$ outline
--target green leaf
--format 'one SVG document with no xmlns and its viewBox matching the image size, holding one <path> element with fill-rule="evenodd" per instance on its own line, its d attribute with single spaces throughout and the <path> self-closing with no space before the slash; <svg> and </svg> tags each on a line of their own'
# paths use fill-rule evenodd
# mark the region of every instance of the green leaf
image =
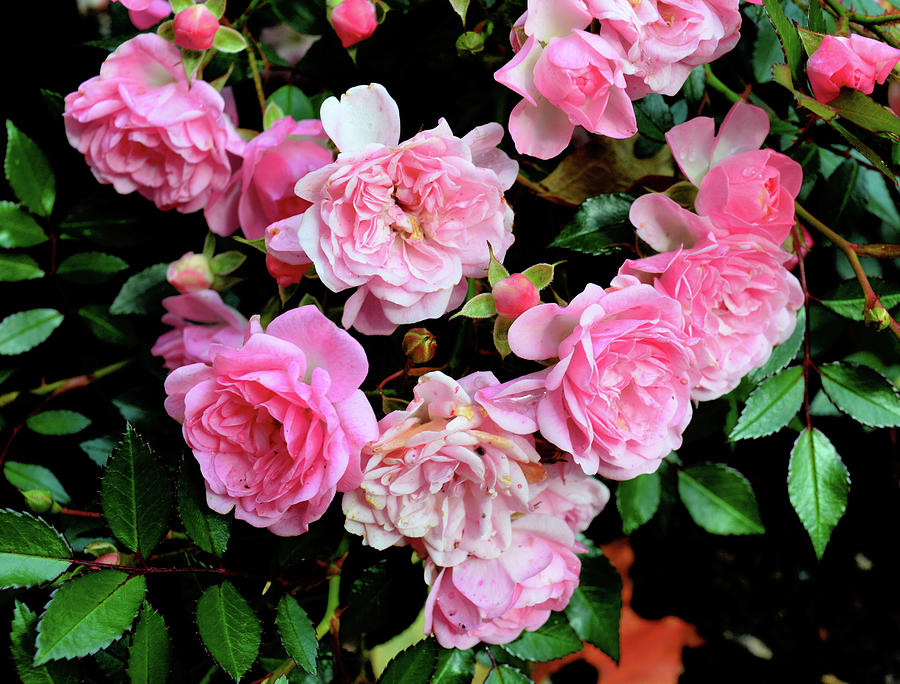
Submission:
<svg viewBox="0 0 900 684">
<path fill-rule="evenodd" d="M 462 650 L 454 648 L 440 650 L 434 672 L 432 675 L 431 684 L 470 684 L 473 678 L 475 666 L 475 657 L 472 649 Z"/>
<path fill-rule="evenodd" d="M 403 650 L 390 661 L 379 679 L 379 684 L 429 684 L 437 663 L 438 647 L 433 638 L 427 638 Z"/>
<path fill-rule="evenodd" d="M 532 680 L 517 669 L 507 665 L 499 665 L 491 670 L 483 684 L 532 684 Z"/>
<path fill-rule="evenodd" d="M 221 585 L 210 587 L 200 597 L 197 608 L 196 620 L 201 640 L 217 663 L 234 679 L 238 680 L 252 665 L 256 659 L 261 639 L 261 629 L 259 621 L 250 606 L 229 581 L 224 581 Z"/>
<path fill-rule="evenodd" d="M 678 472 L 678 490 L 682 501 L 697 524 L 709 532 L 716 534 L 763 534 L 765 530 L 759 516 L 757 504 L 750 485 L 744 476 L 734 469 L 719 463 L 705 463 Z"/>
<path fill-rule="evenodd" d="M 579 586 L 575 590 L 565 612 L 571 626 L 579 638 L 596 646 L 618 663 L 620 650 L 619 627 L 622 605 L 622 580 L 618 572 L 604 555 L 592 557 L 582 557 L 582 567 Z"/>
<path fill-rule="evenodd" d="M 450 4 L 454 11 L 460 18 L 462 22 L 463 26 L 465 26 L 467 10 L 469 5 L 469 0 L 450 0 Z"/>
<path fill-rule="evenodd" d="M 121 636 L 132 624 L 146 593 L 146 583 L 143 575 L 130 576 L 117 570 L 105 569 L 78 576 L 62 584 L 52 596 L 39 622 L 34 665 L 40 665 L 51 660 L 70 659 L 91 654 L 106 647 Z"/>
<path fill-rule="evenodd" d="M 38 146 L 27 136 L 20 131 L 11 121 L 6 120 L 7 144 L 4 167 L 6 177 L 18 199 L 32 212 L 41 216 L 50 216 L 55 200 L 55 179 L 47 158 Z"/>
<path fill-rule="evenodd" d="M 830 363 L 819 366 L 823 389 L 833 404 L 840 410 L 859 422 L 872 427 L 891 427 L 900 426 L 900 396 L 890 381 L 880 373 L 866 366 L 857 366 L 841 363 Z"/>
<path fill-rule="evenodd" d="M 282 116 L 289 115 L 296 121 L 316 118 L 317 114 L 314 110 L 312 104 L 307 96 L 297 86 L 287 85 L 278 89 L 267 98 L 267 102 L 275 105 L 283 112 Z"/>
<path fill-rule="evenodd" d="M 230 53 L 235 53 L 243 51 L 247 48 L 247 44 L 246 40 L 242 34 L 236 30 L 225 26 L 220 26 L 216 32 L 213 42 L 213 48 L 221 52 Z"/>
<path fill-rule="evenodd" d="M 48 89 L 41 88 L 40 91 L 42 98 L 50 113 L 55 117 L 60 117 L 64 114 L 65 105 L 64 96 Z"/>
<path fill-rule="evenodd" d="M 174 291 L 166 281 L 166 272 L 169 264 L 162 263 L 151 266 L 132 276 L 125 282 L 109 309 L 111 314 L 148 314 L 160 307 L 161 299 Z"/>
<path fill-rule="evenodd" d="M 3 467 L 4 476 L 16 489 L 25 490 L 41 489 L 49 491 L 55 501 L 64 505 L 70 503 L 71 499 L 65 489 L 53 473 L 43 466 L 12 461 L 6 461 Z"/>
<path fill-rule="evenodd" d="M 754 76 L 759 83 L 765 83 L 772 80 L 772 65 L 783 60 L 783 53 L 780 41 L 771 23 L 766 21 L 758 24 L 758 32 L 756 40 L 753 46 L 752 58 L 751 62 Z"/>
<path fill-rule="evenodd" d="M 127 671 L 131 684 L 164 684 L 167 680 L 171 662 L 171 644 L 164 619 L 145 601 L 141 610 L 140 618 L 135 628 L 129 652 Z"/>
<path fill-rule="evenodd" d="M 466 302 L 463 308 L 451 317 L 451 319 L 461 316 L 480 319 L 489 318 L 497 315 L 496 305 L 493 297 L 491 293 L 481 293 Z"/>
<path fill-rule="evenodd" d="M 63 315 L 55 309 L 45 308 L 39 308 L 12 314 L 0 321 L 0 355 L 13 355 L 22 353 L 31 349 L 46 340 L 63 321 Z"/>
<path fill-rule="evenodd" d="M 78 310 L 78 315 L 94 336 L 99 340 L 106 343 L 122 346 L 134 346 L 137 342 L 135 331 L 130 321 L 125 316 L 113 316 L 109 314 L 108 307 L 98 304 L 92 304 Z"/>
<path fill-rule="evenodd" d="M 836 120 L 832 120 L 827 122 L 832 128 L 836 130 L 886 177 L 890 178 L 892 182 L 896 182 L 896 177 L 881 157 L 873 150 L 855 135 L 841 125 Z M 860 181 L 864 183 L 863 172 L 876 173 L 873 171 L 865 170 L 861 169 Z"/>
<path fill-rule="evenodd" d="M 495 347 L 504 359 L 512 353 L 508 338 L 509 330 L 514 320 L 503 316 L 497 316 L 494 323 L 493 334 L 493 340 Z"/>
<path fill-rule="evenodd" d="M 661 498 L 661 478 L 658 472 L 641 475 L 631 480 L 619 482 L 616 492 L 616 502 L 623 524 L 623 531 L 627 536 L 652 518 L 658 509 Z"/>
<path fill-rule="evenodd" d="M 19 678 L 23 684 L 42 684 L 73 683 L 79 681 L 70 662 L 51 663 L 38 667 L 33 666 L 34 646 L 38 616 L 24 604 L 15 600 L 10 634 L 11 652 Z"/>
<path fill-rule="evenodd" d="M 279 120 L 285 116 L 284 113 L 278 105 L 270 102 L 265 108 L 263 120 L 263 126 L 264 130 L 268 130 Z"/>
<path fill-rule="evenodd" d="M 106 465 L 102 478 L 100 496 L 104 514 L 114 535 L 132 551 L 148 556 L 167 530 L 167 523 L 172 505 L 171 483 L 164 467 L 153 455 L 150 449 L 129 423 L 122 440 L 118 443 Z"/>
<path fill-rule="evenodd" d="M 802 46 L 797 30 L 791 21 L 786 16 L 780 0 L 764 0 L 764 6 L 769 17 L 777 32 L 782 44 L 787 63 L 795 80 L 799 78 L 799 67 L 802 54 Z"/>
<path fill-rule="evenodd" d="M 814 428 L 811 433 L 805 428 L 793 445 L 788 471 L 788 488 L 789 498 L 803 525 L 809 533 L 817 558 L 821 559 L 833 530 L 843 515 L 846 508 L 849 489 L 849 474 L 834 447 L 824 434 Z"/>
<path fill-rule="evenodd" d="M 488 278 L 490 286 L 492 287 L 497 283 L 509 277 L 509 271 L 498 261 L 494 255 L 492 245 L 488 242 L 490 257 L 488 269 Z"/>
<path fill-rule="evenodd" d="M 279 602 L 277 609 L 276 625 L 285 649 L 294 662 L 311 675 L 316 675 L 316 658 L 318 650 L 318 642 L 315 628 L 306 613 L 293 596 L 285 594 Z"/>
<path fill-rule="evenodd" d="M 703 66 L 697 66 L 692 70 L 684 84 L 683 89 L 684 94 L 689 103 L 693 106 L 699 104 L 705 94 L 706 80 L 706 73 Z"/>
<path fill-rule="evenodd" d="M 27 213 L 23 211 L 14 203 L 7 201 L 0 201 L 0 247 L 7 248 L 20 248 L 33 246 L 45 242 L 48 238 L 41 227 Z"/>
<path fill-rule="evenodd" d="M 648 95 L 634 103 L 634 109 L 639 132 L 651 140 L 662 144 L 666 143 L 665 134 L 674 124 L 672 115 L 663 97 L 656 93 Z"/>
<path fill-rule="evenodd" d="M 88 456 L 94 462 L 101 467 L 105 465 L 115 446 L 115 442 L 111 439 L 107 437 L 103 437 L 81 442 L 79 446 Z"/>
<path fill-rule="evenodd" d="M 839 96 L 829 102 L 827 106 L 839 115 L 868 130 L 878 133 L 900 136 L 900 119 L 889 109 L 877 103 L 869 97 L 860 92 L 846 88 L 843 88 Z"/>
<path fill-rule="evenodd" d="M 40 518 L 24 513 L 0 509 L 0 589 L 32 586 L 54 579 L 68 568 L 72 554 L 68 544 L 61 534 Z"/>
<path fill-rule="evenodd" d="M 630 208 L 635 198 L 623 193 L 610 193 L 589 198 L 582 203 L 572 220 L 549 245 L 553 247 L 560 247 L 595 255 L 611 253 L 620 247 L 634 242 L 635 236 L 634 231 L 628 219 Z"/>
<path fill-rule="evenodd" d="M 20 254 L 0 253 L 0 282 L 17 282 L 42 278 L 45 274 L 36 261 L 28 255 Z"/>
<path fill-rule="evenodd" d="M 583 645 L 582 641 L 566 620 L 562 613 L 552 612 L 546 623 L 536 631 L 523 631 L 520 636 L 511 642 L 500 645 L 503 649 L 515 656 L 528 661 L 546 661 L 559 658 L 582 649 Z"/>
<path fill-rule="evenodd" d="M 128 264 L 119 257 L 101 252 L 85 252 L 70 256 L 62 261 L 56 271 L 58 275 L 64 279 L 74 282 L 88 284 L 93 284 L 105 282 L 119 272 L 128 268 Z"/>
<path fill-rule="evenodd" d="M 839 315 L 858 321 L 864 321 L 863 310 L 865 306 L 865 297 L 861 290 L 857 280 L 853 279 L 843 282 L 821 300 L 822 304 Z M 868 278 L 873 289 L 879 296 L 884 307 L 889 310 L 900 303 L 900 285 L 876 278 Z"/>
<path fill-rule="evenodd" d="M 182 465 L 178 480 L 177 495 L 178 512 L 188 535 L 203 551 L 220 556 L 225 553 L 230 535 L 231 519 L 212 511 L 207 505 L 204 491 L 192 469 Z"/>
<path fill-rule="evenodd" d="M 221 19 L 224 14 L 226 6 L 226 0 L 206 0 L 206 6 L 216 18 Z"/>
<path fill-rule="evenodd" d="M 794 359 L 802 344 L 805 334 L 805 327 L 806 315 L 805 308 L 801 308 L 797 313 L 796 322 L 794 329 L 790 337 L 783 343 L 775 347 L 767 362 L 761 367 L 750 372 L 747 377 L 753 382 L 757 382 L 779 371 Z"/>
<path fill-rule="evenodd" d="M 26 425 L 35 432 L 45 435 L 64 435 L 77 433 L 90 425 L 91 420 L 79 413 L 67 410 L 53 410 L 41 412 L 30 417 L 26 420 Z"/>
<path fill-rule="evenodd" d="M 555 264 L 539 263 L 525 269 L 522 273 L 538 290 L 542 290 L 552 282 L 554 275 Z"/>
<path fill-rule="evenodd" d="M 730 440 L 735 440 L 761 437 L 774 433 L 786 425 L 797 412 L 802 404 L 804 387 L 802 366 L 794 366 L 781 371 L 758 386 L 749 397 L 741 412 L 739 420 L 729 435 Z"/>
<path fill-rule="evenodd" d="M 230 274 L 238 268 L 245 262 L 247 257 L 242 252 L 236 251 L 229 251 L 218 254 L 211 260 L 210 265 L 212 272 L 216 275 L 222 276 Z"/>
<path fill-rule="evenodd" d="M 253 240 L 248 240 L 239 236 L 233 235 L 230 238 L 240 243 L 247 245 L 264 254 L 267 253 L 265 245 L 265 238 L 260 238 Z"/>
</svg>

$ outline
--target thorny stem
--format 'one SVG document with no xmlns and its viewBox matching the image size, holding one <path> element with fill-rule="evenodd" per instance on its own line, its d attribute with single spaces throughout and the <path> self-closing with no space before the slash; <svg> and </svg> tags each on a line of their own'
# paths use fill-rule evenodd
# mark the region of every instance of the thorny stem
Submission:
<svg viewBox="0 0 900 684">
<path fill-rule="evenodd" d="M 837 16 L 845 16 L 850 21 L 864 26 L 882 24 L 900 21 L 900 13 L 895 12 L 872 16 L 848 10 L 837 0 L 824 0 L 829 7 Z"/>
<path fill-rule="evenodd" d="M 290 586 L 291 582 L 280 577 L 274 579 L 250 573 L 222 568 L 173 568 L 149 566 L 144 567 L 112 564 L 100 563 L 96 560 L 92 561 L 76 559 L 64 559 L 73 564 L 83 566 L 93 569 L 110 569 L 119 570 L 131 574 L 215 574 L 227 577 L 239 577 L 264 581 L 273 581 L 285 586 Z"/>
<path fill-rule="evenodd" d="M 116 372 L 130 363 L 132 359 L 128 359 L 111 364 L 89 373 L 64 379 L 48 384 L 43 384 L 29 392 L 38 395 L 51 394 L 51 397 L 56 396 L 72 389 L 86 386 L 96 380 Z"/>
<path fill-rule="evenodd" d="M 859 256 L 856 249 L 858 246 L 848 241 L 811 214 L 801 204 L 795 203 L 796 211 L 806 224 L 820 232 L 826 237 L 845 254 L 863 291 L 865 298 L 865 304 L 863 310 L 864 315 L 875 307 L 880 307 L 884 310 L 889 326 L 896 337 L 900 340 L 900 325 L 889 314 L 872 288 L 867 276 L 859 260 Z"/>
<path fill-rule="evenodd" d="M 264 118 L 267 105 L 259 71 L 258 64 L 253 49 L 252 38 L 246 30 L 244 32 L 248 42 L 247 53 L 250 69 L 256 92 L 263 118 Z"/>
</svg>

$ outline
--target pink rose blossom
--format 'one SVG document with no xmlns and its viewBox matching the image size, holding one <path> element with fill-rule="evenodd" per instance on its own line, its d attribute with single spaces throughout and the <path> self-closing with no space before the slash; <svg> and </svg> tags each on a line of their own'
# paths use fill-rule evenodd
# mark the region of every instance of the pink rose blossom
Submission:
<svg viewBox="0 0 900 684">
<path fill-rule="evenodd" d="M 211 290 L 200 290 L 165 298 L 161 301 L 167 312 L 161 321 L 175 329 L 161 335 L 151 350 L 152 355 L 164 357 L 164 367 L 171 370 L 194 363 L 212 363 L 212 345 L 236 348 L 241 346 L 249 323 L 238 311 L 223 302 L 218 292 Z"/>
<path fill-rule="evenodd" d="M 542 480 L 531 485 L 529 507 L 532 512 L 548 515 L 565 521 L 572 531 L 576 533 L 585 532 L 595 517 L 604 509 L 610 498 L 609 489 L 596 478 L 586 475 L 580 467 L 568 462 L 543 465 L 547 476 Z"/>
<path fill-rule="evenodd" d="M 841 87 L 847 87 L 869 95 L 873 92 L 875 83 L 883 83 L 900 59 L 900 50 L 879 41 L 852 33 L 849 37 L 826 35 L 807 63 L 807 73 L 815 98 L 821 102 L 829 102 L 839 96 Z"/>
<path fill-rule="evenodd" d="M 324 513 L 337 491 L 347 491 L 360 485 L 359 455 L 363 445 L 377 436 L 377 426 L 373 411 L 359 387 L 369 370 L 363 347 L 311 305 L 286 312 L 272 321 L 264 333 L 256 316 L 252 319 L 246 340 L 239 349 L 218 347 L 210 365 L 196 364 L 174 370 L 166 380 L 166 411 L 183 425 L 183 435 L 200 466 L 206 485 L 208 506 L 219 513 L 235 512 L 235 517 L 279 535 L 299 535 Z"/>
<path fill-rule="evenodd" d="M 347 48 L 371 36 L 374 32 L 378 25 L 375 6 L 370 0 L 342 0 L 331 12 L 330 20 L 336 33 L 340 39 L 343 47 Z"/>
<path fill-rule="evenodd" d="M 352 87 L 340 100 L 331 97 L 321 105 L 322 125 L 341 151 L 336 162 L 308 174 L 296 184 L 296 194 L 315 205 L 305 212 L 296 237 L 324 285 L 334 292 L 356 288 L 344 307 L 343 325 L 367 334 L 389 334 L 399 325 L 438 317 L 463 302 L 467 277 L 485 277 L 489 260 L 489 243 L 500 260 L 512 242 L 512 212 L 502 193 L 513 184 L 518 166 L 496 147 L 502 138 L 503 128 L 494 123 L 478 127 L 461 139 L 453 135 L 445 121 L 399 144 L 400 121 L 397 106 L 381 85 Z"/>
<path fill-rule="evenodd" d="M 219 27 L 219 20 L 204 4 L 194 4 L 176 14 L 173 24 L 175 44 L 183 48 L 191 50 L 206 50 L 212 47 L 214 39 Z"/>
<path fill-rule="evenodd" d="M 243 144 L 225 113 L 225 102 L 217 90 L 202 80 L 187 81 L 179 48 L 154 34 L 141 34 L 123 44 L 104 61 L 99 75 L 85 82 L 65 99 L 65 124 L 68 141 L 82 153 L 100 183 L 112 183 L 119 193 L 138 192 L 164 210 L 174 208 L 184 214 L 204 207 L 212 196 L 226 185 L 232 173 L 228 152 L 239 153 Z"/>
<path fill-rule="evenodd" d="M 280 286 L 285 287 L 300 281 L 310 267 L 311 262 L 297 241 L 297 233 L 302 219 L 301 215 L 297 214 L 273 223 L 268 226 L 265 233 L 266 257 L 266 265 L 268 270 Z"/>
<path fill-rule="evenodd" d="M 415 389 L 415 397 L 405 411 L 393 411 L 379 423 L 380 437 L 364 449 L 362 461 L 364 474 L 361 488 L 344 494 L 343 505 L 347 531 L 362 535 L 365 543 L 378 549 L 408 543 L 439 566 L 457 566 L 469 557 L 496 558 L 510 545 L 512 517 L 529 512 L 529 482 L 545 477 L 531 438 L 505 432 L 491 421 L 473 397 L 478 389 L 500 384 L 490 372 L 475 373 L 458 382 L 439 372 L 424 374 Z"/>
<path fill-rule="evenodd" d="M 199 290 L 211 289 L 215 277 L 212 271 L 210 259 L 204 255 L 188 252 L 177 260 L 169 265 L 166 275 L 167 281 L 181 293 L 185 294 Z"/>
<path fill-rule="evenodd" d="M 544 370 L 481 391 L 477 396 L 495 422 L 512 432 L 529 433 L 539 428 L 543 437 L 570 455 L 585 472 L 620 480 L 655 471 L 663 458 L 681 445 L 681 434 L 691 418 L 690 391 L 697 377 L 689 347 L 692 342 L 683 331 L 684 319 L 678 302 L 629 276 L 618 276 L 608 291 L 591 284 L 566 307 L 546 303 L 523 313 L 509 329 L 509 342 L 514 354 L 522 358 L 540 360 L 555 358 L 559 361 Z"/>
<path fill-rule="evenodd" d="M 171 13 L 171 6 L 167 0 L 113 0 L 120 1 L 128 10 L 129 17 L 133 25 L 138 29 L 142 31 L 156 25 Z"/>
<path fill-rule="evenodd" d="M 425 607 L 425 633 L 433 633 L 444 648 L 470 648 L 480 641 L 499 644 L 511 642 L 525 630 L 534 631 L 544 624 L 553 610 L 564 610 L 578 584 L 581 564 L 576 554 L 585 550 L 575 539 L 573 532 L 564 521 L 550 515 L 528 514 L 512 522 L 512 543 L 499 557 L 492 559 L 472 557 L 451 568 L 442 568 L 426 560 L 426 580 L 431 588 Z"/>
<path fill-rule="evenodd" d="M 510 318 L 515 318 L 525 311 L 540 303 L 540 295 L 534 284 L 524 275 L 520 273 L 516 273 L 494 284 L 492 294 L 499 315 Z"/>
</svg>

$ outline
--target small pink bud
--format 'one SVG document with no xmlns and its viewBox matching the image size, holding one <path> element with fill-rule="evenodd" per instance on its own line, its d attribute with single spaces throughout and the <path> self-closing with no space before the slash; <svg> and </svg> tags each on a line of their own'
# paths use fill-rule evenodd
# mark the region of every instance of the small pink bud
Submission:
<svg viewBox="0 0 900 684">
<path fill-rule="evenodd" d="M 112 565 L 119 565 L 119 556 L 118 552 L 113 552 L 102 555 L 97 558 L 96 562 L 101 564 Z"/>
<path fill-rule="evenodd" d="M 334 8 L 330 19 L 335 31 L 340 39 L 343 47 L 347 48 L 371 36 L 377 27 L 376 11 L 375 6 L 370 0 L 345 0 Z"/>
<path fill-rule="evenodd" d="M 890 78 L 887 97 L 889 106 L 897 116 L 900 116 L 900 80 L 894 78 Z"/>
<path fill-rule="evenodd" d="M 403 336 L 402 346 L 404 353 L 411 362 L 415 364 L 420 364 L 430 361 L 435 355 L 437 348 L 437 342 L 434 335 L 428 329 L 419 327 L 411 329 Z"/>
<path fill-rule="evenodd" d="M 185 294 L 196 291 L 211 288 L 214 280 L 214 275 L 208 258 L 202 254 L 196 254 L 192 252 L 188 252 L 179 259 L 169 265 L 166 276 L 168 281 L 181 293 Z"/>
<path fill-rule="evenodd" d="M 192 50 L 205 50 L 212 47 L 214 38 L 219 26 L 219 21 L 213 13 L 203 4 L 195 4 L 178 13 L 174 19 L 174 43 L 180 47 Z"/>
<path fill-rule="evenodd" d="M 493 288 L 492 293 L 498 314 L 508 318 L 515 318 L 540 303 L 540 297 L 537 288 L 527 277 L 520 273 L 515 273 L 496 283 Z"/>
</svg>

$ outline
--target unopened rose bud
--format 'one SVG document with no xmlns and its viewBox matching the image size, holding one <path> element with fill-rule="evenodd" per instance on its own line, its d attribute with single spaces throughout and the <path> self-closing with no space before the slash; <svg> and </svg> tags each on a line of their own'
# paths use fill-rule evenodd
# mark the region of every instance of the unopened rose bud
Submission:
<svg viewBox="0 0 900 684">
<path fill-rule="evenodd" d="M 879 330 L 883 330 L 890 326 L 891 318 L 887 310 L 881 306 L 876 306 L 864 312 L 864 318 L 866 323 L 875 325 Z"/>
<path fill-rule="evenodd" d="M 536 287 L 527 277 L 520 273 L 515 273 L 495 284 L 492 291 L 498 315 L 513 319 L 540 303 L 540 296 Z"/>
<path fill-rule="evenodd" d="M 174 19 L 174 43 L 183 48 L 193 50 L 205 50 L 212 47 L 214 38 L 219 26 L 219 21 L 213 13 L 203 4 L 195 4 L 178 13 Z"/>
<path fill-rule="evenodd" d="M 189 252 L 176 261 L 170 264 L 166 275 L 167 279 L 177 290 L 183 294 L 210 288 L 214 280 L 214 275 L 208 257 Z"/>
<path fill-rule="evenodd" d="M 336 33 L 340 39 L 343 47 L 347 48 L 371 36 L 377 27 L 376 10 L 375 5 L 369 0 L 344 0 L 333 9 L 330 19 Z"/>
<path fill-rule="evenodd" d="M 402 342 L 402 346 L 404 353 L 411 362 L 415 364 L 420 364 L 430 361 L 435 355 L 437 348 L 437 342 L 433 334 L 428 330 L 424 328 L 412 328 L 405 334 Z"/>
<path fill-rule="evenodd" d="M 57 512 L 52 510 L 55 504 L 52 494 L 47 490 L 28 490 L 22 492 L 25 499 L 26 503 L 31 510 L 37 513 L 52 512 Z"/>
<path fill-rule="evenodd" d="M 102 564 L 111 565 L 120 565 L 118 552 L 114 552 L 105 554 L 97 558 L 97 562 Z"/>
</svg>

